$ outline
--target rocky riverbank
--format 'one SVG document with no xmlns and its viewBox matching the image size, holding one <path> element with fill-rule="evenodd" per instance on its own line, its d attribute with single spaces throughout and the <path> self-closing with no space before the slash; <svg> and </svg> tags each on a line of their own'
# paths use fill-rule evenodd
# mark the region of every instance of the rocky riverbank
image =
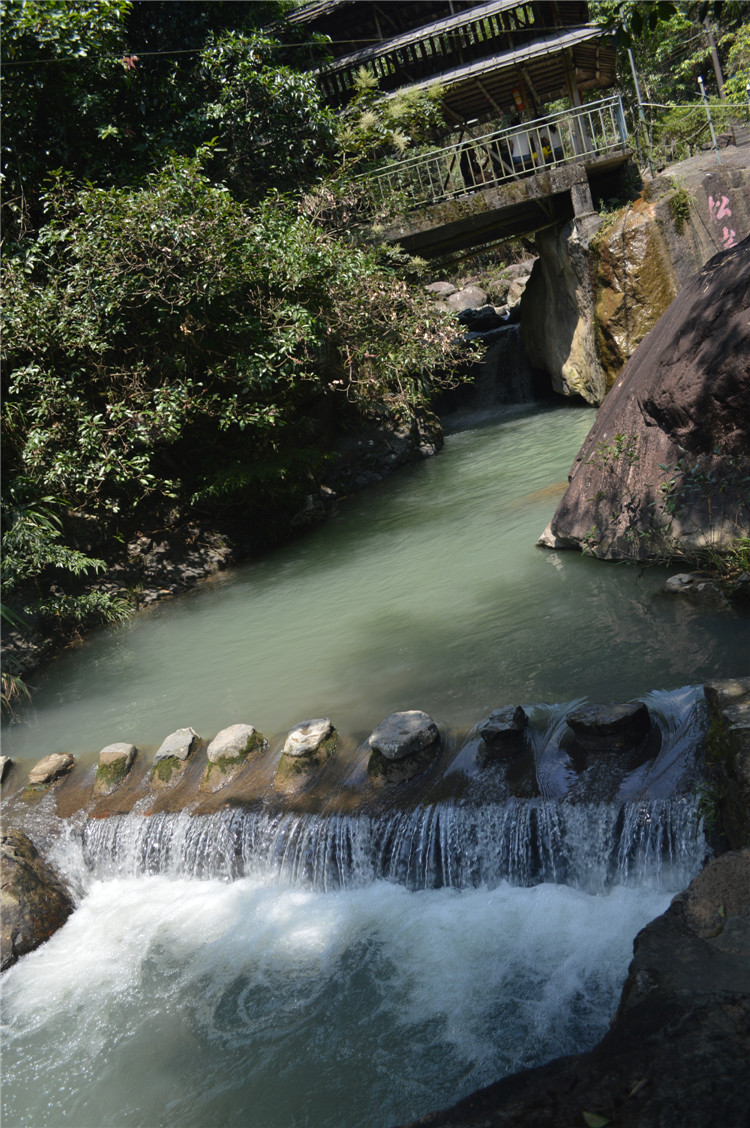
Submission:
<svg viewBox="0 0 750 1128">
<path fill-rule="evenodd" d="M 722 153 L 720 165 L 713 150 L 685 160 L 644 181 L 639 195 L 614 209 L 603 210 L 539 233 L 535 239 L 539 256 L 521 301 L 522 338 L 531 364 L 547 372 L 558 394 L 580 396 L 592 404 L 600 404 L 627 362 L 681 290 L 715 254 L 734 247 L 750 235 L 750 144 L 746 130 L 738 130 Z"/>
</svg>

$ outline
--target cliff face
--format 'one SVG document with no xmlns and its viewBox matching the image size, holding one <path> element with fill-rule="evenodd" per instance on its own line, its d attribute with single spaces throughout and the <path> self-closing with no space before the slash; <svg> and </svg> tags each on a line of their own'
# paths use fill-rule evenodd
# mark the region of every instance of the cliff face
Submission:
<svg viewBox="0 0 750 1128">
<path fill-rule="evenodd" d="M 597 223 L 572 221 L 561 228 L 551 228 L 536 235 L 539 257 L 522 300 L 522 334 L 531 364 L 548 372 L 557 393 L 578 396 L 599 405 L 632 353 L 689 280 L 713 255 L 738 243 L 750 233 L 750 147 L 746 144 L 721 150 L 721 165 L 713 152 L 685 161 L 647 183 L 639 199 L 617 213 L 609 223 L 606 216 Z"/>
<path fill-rule="evenodd" d="M 750 238 L 711 259 L 679 294 L 636 351 L 605 400 L 569 474 L 569 486 L 539 543 L 547 547 L 580 547 L 599 557 L 613 559 L 645 559 L 671 553 L 677 548 L 724 547 L 731 538 L 750 533 L 750 499 L 747 486 L 750 444 Z"/>
</svg>

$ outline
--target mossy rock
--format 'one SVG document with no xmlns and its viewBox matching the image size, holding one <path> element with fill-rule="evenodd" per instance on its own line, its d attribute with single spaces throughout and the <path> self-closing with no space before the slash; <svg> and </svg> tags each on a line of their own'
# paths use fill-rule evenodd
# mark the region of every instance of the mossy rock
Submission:
<svg viewBox="0 0 750 1128">
<path fill-rule="evenodd" d="M 128 774 L 129 770 L 126 760 L 122 759 L 112 763 L 98 765 L 93 792 L 97 795 L 109 795 L 121 784 Z"/>
<path fill-rule="evenodd" d="M 153 767 L 150 774 L 151 786 L 157 789 L 172 786 L 182 777 L 187 767 L 187 761 L 171 756 L 162 758 Z"/>
<path fill-rule="evenodd" d="M 275 781 L 276 786 L 285 791 L 300 790 L 308 785 L 330 757 L 334 754 L 338 743 L 338 734 L 335 729 L 330 735 L 319 747 L 314 753 L 298 756 L 282 754 L 276 770 Z"/>
<path fill-rule="evenodd" d="M 220 757 L 214 761 L 207 761 L 200 784 L 200 790 L 206 792 L 214 792 L 229 784 L 238 776 L 250 759 L 257 758 L 267 747 L 267 742 L 262 733 L 256 732 L 244 752 L 237 756 Z"/>
<path fill-rule="evenodd" d="M 136 749 L 133 744 L 121 743 L 108 746 L 101 751 L 93 790 L 95 796 L 107 796 L 113 793 L 120 785 L 129 773 L 135 760 Z"/>
</svg>

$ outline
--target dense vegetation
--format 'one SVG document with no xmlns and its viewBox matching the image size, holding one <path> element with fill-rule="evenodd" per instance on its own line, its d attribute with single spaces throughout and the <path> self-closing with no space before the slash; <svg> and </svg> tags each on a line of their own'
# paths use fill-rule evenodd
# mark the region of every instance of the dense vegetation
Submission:
<svg viewBox="0 0 750 1128">
<path fill-rule="evenodd" d="M 381 104 L 373 76 L 362 70 L 353 102 L 339 118 L 323 106 L 314 78 L 301 65 L 323 56 L 325 45 L 282 24 L 283 0 L 74 0 L 3 0 L 3 304 L 3 614 L 18 630 L 59 637 L 130 613 L 129 593 L 95 581 L 140 533 L 176 529 L 194 520 L 230 536 L 246 552 L 287 534 L 293 518 L 329 472 L 336 437 L 372 423 L 424 419 L 435 391 L 452 380 L 458 355 L 456 329 L 425 299 L 416 262 L 354 236 L 367 187 L 357 176 L 367 166 L 437 137 L 441 124 L 439 95 L 408 93 Z M 706 70 L 708 55 L 700 5 L 592 0 L 591 13 L 633 45 L 649 101 L 696 101 L 695 75 Z M 750 30 L 739 3 L 710 6 L 732 97 L 739 97 L 750 74 Z M 692 117 L 650 115 L 651 142 L 692 143 Z"/>
<path fill-rule="evenodd" d="M 619 50 L 618 70 L 623 94 L 631 109 L 641 155 L 656 165 L 689 157 L 710 140 L 710 130 L 698 80 L 702 77 L 717 132 L 748 119 L 747 83 L 750 79 L 750 13 L 744 0 L 691 0 L 675 3 L 663 0 L 589 0 L 590 17 L 615 34 Z M 723 98 L 718 85 L 711 48 L 713 42 L 724 82 Z M 643 106 L 639 112 L 629 50 L 632 54 Z"/>
<path fill-rule="evenodd" d="M 293 67 L 295 53 L 320 49 L 273 36 L 282 6 L 268 3 L 67 3 L 60 0 L 13 0 L 3 5 L 4 104 L 3 593 L 6 616 L 46 633 L 68 632 L 128 613 L 126 593 L 98 589 L 89 582 L 138 533 L 195 519 L 240 536 L 246 550 L 280 537 L 326 471 L 336 434 L 374 422 L 409 420 L 427 411 L 433 389 L 450 380 L 456 356 L 456 330 L 412 280 L 420 267 L 392 250 L 354 242 L 348 229 L 357 200 L 347 170 L 401 148 L 436 119 L 435 99 L 410 100 L 385 115 L 373 110 L 373 88 L 364 75 L 355 116 L 339 121 L 322 105 L 313 78 Z"/>
</svg>

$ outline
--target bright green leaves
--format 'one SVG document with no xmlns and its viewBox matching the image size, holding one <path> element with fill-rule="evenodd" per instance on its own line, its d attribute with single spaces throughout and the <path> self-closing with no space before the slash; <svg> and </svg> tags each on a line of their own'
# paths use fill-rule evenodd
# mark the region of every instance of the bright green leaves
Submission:
<svg viewBox="0 0 750 1128">
<path fill-rule="evenodd" d="M 424 91 L 407 89 L 386 100 L 379 95 L 377 78 L 363 66 L 355 76 L 355 94 L 341 115 L 338 127 L 338 143 L 343 164 L 379 163 L 388 158 L 402 155 L 407 149 L 428 143 L 443 124 L 440 87 L 434 87 Z"/>
</svg>

